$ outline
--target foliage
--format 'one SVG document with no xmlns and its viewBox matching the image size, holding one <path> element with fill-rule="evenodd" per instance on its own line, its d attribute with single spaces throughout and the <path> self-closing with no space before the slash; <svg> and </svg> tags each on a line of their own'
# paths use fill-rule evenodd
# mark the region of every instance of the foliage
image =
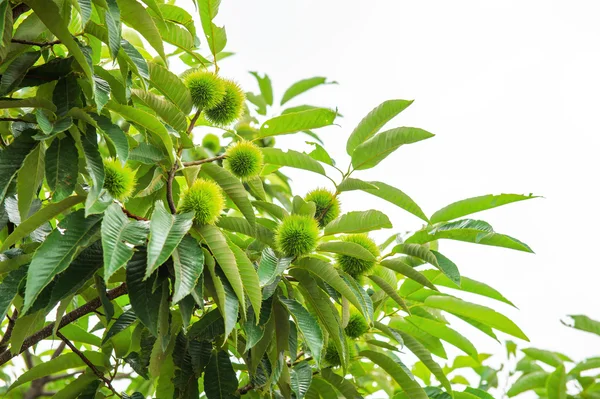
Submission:
<svg viewBox="0 0 600 399">
<path fill-rule="evenodd" d="M 226 57 L 226 30 L 214 23 L 220 1 L 197 0 L 200 27 L 185 8 L 159 0 L 0 0 L 0 145 L 0 313 L 3 333 L 0 343 L 1 395 L 10 399 L 55 393 L 56 398 L 99 398 L 116 394 L 122 398 L 263 397 L 363 397 L 381 390 L 391 397 L 426 398 L 442 391 L 462 398 L 435 359 L 446 358 L 445 344 L 456 346 L 474 360 L 481 356 L 466 337 L 451 327 L 445 315 L 454 315 L 494 338 L 496 330 L 523 339 L 528 338 L 510 319 L 492 309 L 457 297 L 463 291 L 511 304 L 492 287 L 460 275 L 457 265 L 439 251 L 439 240 L 449 239 L 532 252 L 522 241 L 495 232 L 487 222 L 466 218 L 476 212 L 535 197 L 509 194 L 471 198 L 448 205 L 429 217 L 405 192 L 384 182 L 359 180 L 355 172 L 375 167 L 401 147 L 431 138 L 433 134 L 413 126 L 380 130 L 413 101 L 389 100 L 370 111 L 348 137 L 346 148 L 351 160 L 346 172 L 328 154 L 315 130 L 334 124 L 339 115 L 332 109 L 304 104 L 278 110 L 269 76 L 254 73 L 260 92 L 245 92 L 228 77 L 220 76 L 218 64 Z M 342 210 L 338 198 L 353 195 L 352 190 L 374 195 L 418 217 L 425 224 L 406 236 L 395 234 L 377 247 L 365 233 L 393 227 L 387 215 L 377 209 Z M 332 182 L 327 195 L 294 196 L 286 167 L 324 176 Z M 314 150 L 308 153 L 276 148 L 276 136 L 298 133 L 311 135 Z M 284 92 L 281 105 L 328 81 L 316 76 L 296 83 Z M 425 370 L 435 377 L 419 384 L 414 377 Z M 187 67 L 179 76 L 169 67 L 178 63 Z M 409 351 L 420 360 L 411 368 Z"/>
</svg>

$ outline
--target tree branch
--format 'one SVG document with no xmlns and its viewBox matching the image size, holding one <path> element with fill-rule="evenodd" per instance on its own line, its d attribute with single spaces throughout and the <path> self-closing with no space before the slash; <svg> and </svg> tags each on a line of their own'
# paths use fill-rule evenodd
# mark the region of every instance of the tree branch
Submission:
<svg viewBox="0 0 600 399">
<path fill-rule="evenodd" d="M 12 44 L 13 43 L 35 46 L 43 47 L 47 46 L 51 46 L 56 44 L 60 44 L 62 42 L 59 40 L 57 40 L 45 42 L 38 42 L 26 40 L 18 39 L 14 39 L 15 38 L 11 39 Z"/>
<path fill-rule="evenodd" d="M 122 211 L 130 218 L 140 221 L 148 221 L 149 219 L 134 214 L 127 210 L 126 208 L 122 207 Z"/>
<path fill-rule="evenodd" d="M 104 383 L 113 393 L 119 397 L 122 397 L 113 387 L 110 380 L 106 378 L 102 372 L 80 351 L 59 331 L 57 331 L 57 336 L 75 353 L 79 356 L 82 360 Z"/>
<path fill-rule="evenodd" d="M 176 206 L 174 202 L 172 189 L 175 176 L 176 173 L 178 169 L 177 163 L 175 163 L 169 172 L 166 188 L 167 201 L 171 212 L 172 214 L 176 214 L 177 211 Z"/>
<path fill-rule="evenodd" d="M 53 322 L 25 339 L 22 346 L 16 355 L 12 355 L 9 349 L 0 354 L 0 366 L 8 362 L 14 357 L 44 339 L 52 335 L 55 322 Z M 93 311 L 101 306 L 101 299 L 98 297 L 77 308 L 65 315 L 61 320 L 59 325 L 59 329 L 67 325 Z M 107 292 L 107 296 L 109 300 L 112 300 L 123 295 L 127 294 L 127 287 L 125 283 Z"/>
<path fill-rule="evenodd" d="M 211 158 L 207 158 L 200 160 L 195 161 L 183 162 L 184 167 L 200 165 L 205 163 L 209 163 L 227 158 L 225 154 L 217 156 Z"/>
<path fill-rule="evenodd" d="M 0 120 L 0 121 L 15 122 L 35 123 L 37 123 L 34 121 L 30 121 L 20 118 L 5 117 L 1 117 Z"/>
<path fill-rule="evenodd" d="M 16 308 L 13 312 L 12 317 L 7 315 L 8 321 L 9 319 L 6 331 L 3 337 L 0 341 L 0 353 L 1 353 L 6 350 L 9 341 L 15 324 L 15 321 L 18 316 L 18 311 Z"/>
</svg>

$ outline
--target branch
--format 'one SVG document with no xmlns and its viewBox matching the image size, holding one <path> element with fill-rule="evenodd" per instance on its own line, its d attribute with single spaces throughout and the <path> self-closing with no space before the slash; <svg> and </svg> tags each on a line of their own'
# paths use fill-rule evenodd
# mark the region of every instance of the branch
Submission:
<svg viewBox="0 0 600 399">
<path fill-rule="evenodd" d="M 248 383 L 248 384 L 238 389 L 237 392 L 238 393 L 241 395 L 247 394 L 247 393 L 255 388 L 254 384 L 250 383 Z"/>
<path fill-rule="evenodd" d="M 188 127 L 187 131 L 188 135 L 193 129 L 202 111 L 202 109 L 198 109 L 196 113 L 192 118 Z"/>
<path fill-rule="evenodd" d="M 0 353 L 6 350 L 9 341 L 15 324 L 15 321 L 18 316 L 18 311 L 16 308 L 13 312 L 12 317 L 7 315 L 8 320 L 8 325 L 5 333 L 3 337 L 0 341 Z"/>
<path fill-rule="evenodd" d="M 136 215 L 127 210 L 126 208 L 122 207 L 122 211 L 130 218 L 140 221 L 147 221 L 150 220 L 146 218 L 141 216 Z"/>
<path fill-rule="evenodd" d="M 56 44 L 60 44 L 62 42 L 59 40 L 57 40 L 45 42 L 38 42 L 26 40 L 18 39 L 14 39 L 15 38 L 11 39 L 12 44 L 13 43 L 35 46 L 43 47 L 47 46 L 51 46 Z"/>
<path fill-rule="evenodd" d="M 171 212 L 172 214 L 176 214 L 177 210 L 174 202 L 172 189 L 175 176 L 176 173 L 178 169 L 177 163 L 175 163 L 171 169 L 168 176 L 166 188 L 167 201 Z"/>
<path fill-rule="evenodd" d="M 15 21 L 24 13 L 30 10 L 30 8 L 27 4 L 23 3 L 21 3 L 12 8 L 12 13 L 13 21 Z"/>
<path fill-rule="evenodd" d="M 54 324 L 53 322 L 25 339 L 21 348 L 16 354 L 12 355 L 9 349 L 0 354 L 0 366 L 6 363 L 17 355 L 46 338 L 52 335 Z M 59 329 L 92 312 L 101 306 L 101 299 L 98 297 L 77 308 L 65 315 L 61 320 L 59 325 Z M 107 292 L 108 299 L 111 300 L 127 294 L 127 287 L 125 283 Z"/>
<path fill-rule="evenodd" d="M 2 117 L 1 116 L 0 121 L 13 122 L 18 122 L 33 123 L 37 123 L 34 121 L 30 121 L 20 118 Z"/>
<path fill-rule="evenodd" d="M 101 371 L 97 369 L 95 365 L 80 351 L 59 331 L 57 331 L 57 336 L 75 353 L 79 356 L 82 360 L 104 383 L 107 387 L 109 389 L 116 395 L 121 398 L 123 397 L 116 391 L 112 385 L 110 380 L 107 379 Z"/>
<path fill-rule="evenodd" d="M 183 162 L 184 167 L 200 165 L 205 163 L 209 163 L 227 158 L 225 154 L 217 156 L 213 157 L 195 161 Z"/>
</svg>

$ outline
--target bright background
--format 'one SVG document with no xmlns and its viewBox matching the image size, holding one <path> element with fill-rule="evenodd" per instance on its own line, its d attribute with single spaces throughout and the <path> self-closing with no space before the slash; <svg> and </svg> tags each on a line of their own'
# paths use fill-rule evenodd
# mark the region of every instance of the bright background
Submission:
<svg viewBox="0 0 600 399">
<path fill-rule="evenodd" d="M 263 0 L 245 1 L 224 0 L 216 22 L 227 25 L 228 50 L 238 53 L 221 63 L 222 74 L 236 78 L 246 90 L 258 92 L 257 83 L 247 71 L 267 72 L 273 81 L 276 100 L 296 80 L 321 75 L 341 83 L 317 88 L 285 105 L 306 104 L 339 107 L 341 127 L 322 129 L 320 134 L 338 165 L 347 165 L 345 142 L 353 127 L 374 107 L 386 99 L 416 99 L 415 103 L 388 126 L 418 126 L 438 135 L 434 139 L 402 148 L 373 170 L 356 173 L 355 178 L 388 182 L 409 194 L 429 214 L 456 200 L 484 194 L 533 193 L 546 198 L 517 203 L 476 215 L 491 223 L 498 232 L 509 234 L 531 245 L 536 255 L 443 240 L 441 250 L 458 265 L 463 275 L 491 284 L 520 308 L 479 300 L 510 316 L 529 335 L 533 346 L 563 352 L 575 359 L 600 354 L 600 340 L 595 336 L 570 329 L 559 323 L 569 314 L 585 314 L 600 320 L 598 289 L 597 227 L 600 223 L 598 204 L 600 77 L 600 55 L 598 47 L 600 2 L 594 1 L 451 1 Z M 389 214 L 397 232 L 420 228 L 419 219 L 377 198 L 355 192 L 342 195 L 344 210 L 379 208 Z M 328 182 L 311 173 L 290 171 L 298 195 Z M 482 352 L 504 355 L 504 347 L 473 328 L 466 334 Z M 309 150 L 302 137 L 276 139 L 281 146 Z M 377 236 L 388 237 L 391 230 Z"/>
</svg>

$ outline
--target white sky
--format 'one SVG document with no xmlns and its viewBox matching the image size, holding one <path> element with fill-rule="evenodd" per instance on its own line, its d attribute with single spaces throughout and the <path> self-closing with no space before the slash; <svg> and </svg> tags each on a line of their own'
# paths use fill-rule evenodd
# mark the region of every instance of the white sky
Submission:
<svg viewBox="0 0 600 399">
<path fill-rule="evenodd" d="M 402 1 L 310 0 L 296 1 L 268 0 L 242 1 L 224 0 L 217 21 L 227 26 L 228 49 L 238 55 L 221 63 L 222 74 L 235 78 L 248 90 L 259 90 L 249 70 L 268 73 L 274 84 L 277 99 L 293 81 L 313 76 L 325 76 L 341 84 L 317 88 L 285 106 L 307 103 L 339 108 L 344 117 L 340 126 L 320 130 L 331 155 L 342 165 L 348 165 L 344 142 L 356 124 L 371 109 L 388 98 L 416 99 L 415 103 L 388 126 L 419 126 L 436 134 L 435 138 L 400 149 L 373 171 L 358 172 L 355 177 L 388 182 L 408 193 L 429 214 L 453 201 L 477 195 L 504 193 L 535 193 L 546 198 L 524 202 L 475 215 L 491 223 L 497 231 L 523 240 L 536 251 L 536 255 L 449 241 L 442 242 L 441 251 L 458 264 L 461 274 L 491 284 L 517 305 L 519 310 L 493 302 L 483 302 L 513 318 L 532 340 L 532 346 L 561 351 L 576 359 L 600 354 L 600 338 L 561 326 L 560 319 L 569 314 L 585 314 L 600 320 L 597 285 L 599 261 L 594 252 L 597 247 L 599 146 L 600 73 L 598 1 Z M 378 208 L 389 214 L 397 232 L 419 228 L 419 220 L 386 202 L 353 192 L 342 197 L 345 210 Z M 291 172 L 298 194 L 328 182 L 309 172 Z M 504 354 L 503 347 L 474 329 L 466 334 L 482 352 Z M 302 148 L 304 137 L 278 139 L 278 145 Z"/>
</svg>

